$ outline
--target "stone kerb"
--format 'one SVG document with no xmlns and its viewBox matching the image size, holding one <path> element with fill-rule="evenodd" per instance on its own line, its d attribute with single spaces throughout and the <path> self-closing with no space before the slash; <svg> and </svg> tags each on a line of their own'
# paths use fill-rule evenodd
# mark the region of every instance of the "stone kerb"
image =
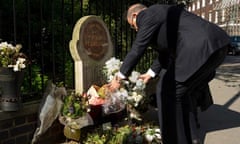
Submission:
<svg viewBox="0 0 240 144">
<path fill-rule="evenodd" d="M 102 19 L 97 16 L 91 15 L 89 16 L 85 16 L 79 19 L 75 25 L 73 30 L 72 39 L 69 44 L 70 48 L 70 52 L 74 60 L 75 78 L 75 91 L 81 93 L 85 91 L 93 84 L 99 85 L 103 84 L 104 78 L 102 72 L 102 68 L 106 60 L 113 56 L 113 48 L 110 36 L 108 29 Z"/>
</svg>

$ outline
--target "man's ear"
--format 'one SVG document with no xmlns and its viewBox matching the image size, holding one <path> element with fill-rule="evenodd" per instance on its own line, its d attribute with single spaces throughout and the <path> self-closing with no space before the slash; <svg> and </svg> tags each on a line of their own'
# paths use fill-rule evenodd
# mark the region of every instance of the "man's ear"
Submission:
<svg viewBox="0 0 240 144">
<path fill-rule="evenodd" d="M 137 15 L 137 13 L 133 13 L 133 15 L 131 16 L 136 17 Z"/>
</svg>

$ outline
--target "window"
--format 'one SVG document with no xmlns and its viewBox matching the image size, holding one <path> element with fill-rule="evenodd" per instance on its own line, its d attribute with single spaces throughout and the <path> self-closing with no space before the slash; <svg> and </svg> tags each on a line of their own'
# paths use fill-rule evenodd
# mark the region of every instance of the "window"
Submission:
<svg viewBox="0 0 240 144">
<path fill-rule="evenodd" d="M 195 4 L 193 4 L 192 11 L 195 11 Z"/>
<path fill-rule="evenodd" d="M 205 7 L 205 0 L 202 0 L 202 7 Z"/>
<path fill-rule="evenodd" d="M 212 13 L 210 11 L 209 16 L 209 20 L 211 23 L 212 19 Z"/>
<path fill-rule="evenodd" d="M 198 0 L 197 3 L 197 9 L 201 8 L 200 7 L 200 0 Z"/>
<path fill-rule="evenodd" d="M 214 2 L 211 0 L 209 2 L 209 4 L 212 4 Z"/>
<path fill-rule="evenodd" d="M 218 23 L 218 11 L 216 11 L 215 14 L 215 23 Z"/>
<path fill-rule="evenodd" d="M 204 11 L 201 15 L 201 17 L 205 19 L 205 14 Z"/>
<path fill-rule="evenodd" d="M 226 21 L 225 20 L 225 9 L 223 9 L 222 12 L 222 22 Z"/>
</svg>

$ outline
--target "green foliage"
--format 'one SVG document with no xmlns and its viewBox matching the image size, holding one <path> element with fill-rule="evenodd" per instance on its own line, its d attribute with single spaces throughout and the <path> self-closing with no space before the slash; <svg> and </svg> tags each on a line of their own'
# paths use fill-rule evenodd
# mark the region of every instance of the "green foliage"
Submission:
<svg viewBox="0 0 240 144">
<path fill-rule="evenodd" d="M 41 70 L 40 70 L 39 66 L 32 64 L 31 67 L 31 74 L 30 76 L 29 71 L 25 71 L 24 79 L 23 84 L 21 88 L 22 93 L 26 93 L 25 94 L 29 92 L 30 89 L 33 93 L 34 93 L 34 92 L 39 94 L 39 92 L 41 92 L 43 84 L 45 84 L 47 82 L 48 78 L 48 76 L 44 75 L 41 74 Z"/>
<path fill-rule="evenodd" d="M 145 143 L 153 144 L 157 144 L 155 143 L 161 144 L 161 139 L 160 137 L 156 137 L 155 134 L 160 134 L 160 130 L 158 126 L 155 126 L 149 123 L 143 123 L 142 125 L 138 126 L 131 124 L 130 125 L 126 124 L 119 126 L 113 127 L 106 130 L 101 129 L 103 128 L 98 127 L 94 127 L 94 129 L 89 131 L 84 131 L 84 129 L 81 129 L 81 133 L 85 136 L 81 136 L 80 141 L 84 144 L 147 144 Z M 154 140 L 150 142 L 147 142 L 146 135 L 150 135 L 154 136 Z"/>
<path fill-rule="evenodd" d="M 126 144 L 128 136 L 131 132 L 131 128 L 127 125 L 125 126 L 123 126 L 116 129 L 110 129 L 103 131 L 99 128 L 94 129 L 94 131 L 88 132 L 86 136 L 83 141 L 84 144 L 117 144 Z"/>
<path fill-rule="evenodd" d="M 69 58 L 65 63 L 65 72 L 63 73 L 67 74 L 65 76 L 65 87 L 71 87 L 69 88 L 73 87 L 74 77 L 73 73 L 74 75 L 73 69 L 74 71 L 72 59 Z"/>
<path fill-rule="evenodd" d="M 89 107 L 87 99 L 88 98 L 77 93 L 72 92 L 67 96 L 65 97 L 63 103 L 64 101 L 64 104 L 62 110 L 62 115 L 68 117 L 75 119 L 83 116 L 86 115 L 87 111 Z"/>
</svg>

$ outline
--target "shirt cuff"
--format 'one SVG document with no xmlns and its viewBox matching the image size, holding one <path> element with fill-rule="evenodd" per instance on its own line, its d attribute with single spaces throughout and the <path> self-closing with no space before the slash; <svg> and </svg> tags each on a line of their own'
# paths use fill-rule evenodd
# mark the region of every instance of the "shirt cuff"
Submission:
<svg viewBox="0 0 240 144">
<path fill-rule="evenodd" d="M 156 75 L 156 74 L 152 69 L 148 69 L 147 74 L 151 76 L 151 77 L 155 77 Z"/>
<path fill-rule="evenodd" d="M 122 79 L 125 79 L 127 77 L 125 75 L 120 72 L 118 72 L 117 75 L 119 77 Z"/>
</svg>

